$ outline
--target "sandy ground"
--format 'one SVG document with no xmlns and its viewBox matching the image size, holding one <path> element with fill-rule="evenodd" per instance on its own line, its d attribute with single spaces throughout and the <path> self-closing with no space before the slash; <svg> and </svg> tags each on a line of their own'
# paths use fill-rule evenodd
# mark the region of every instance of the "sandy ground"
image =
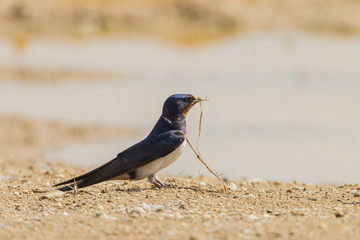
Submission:
<svg viewBox="0 0 360 240">
<path fill-rule="evenodd" d="M 288 31 L 297 30 L 321 33 L 328 33 L 344 35 L 360 33 L 360 2 L 352 0 L 248 0 L 217 0 L 210 2 L 203 0 L 177 0 L 173 1 L 159 0 L 128 0 L 124 1 L 110 0 L 103 1 L 97 0 L 77 0 L 73 1 L 55 0 L 47 2 L 40 0 L 0 0 L 0 36 L 7 37 L 13 37 L 19 47 L 23 46 L 27 38 L 37 36 L 46 36 L 55 37 L 68 36 L 80 38 L 85 38 L 93 36 L 120 36 L 129 35 L 154 37 L 184 44 L 200 43 L 241 32 L 254 31 L 284 30 Z"/>
<path fill-rule="evenodd" d="M 359 195 L 360 185 L 330 186 L 314 186 L 307 184 L 253 181 L 228 181 L 233 190 L 226 193 L 220 192 L 220 186 L 213 178 L 167 178 L 166 182 L 169 186 L 163 189 L 155 189 L 148 183 L 143 181 L 139 182 L 115 181 L 101 184 L 78 191 L 75 195 L 71 192 L 61 197 L 50 199 L 42 199 L 43 193 L 32 193 L 33 189 L 51 189 L 50 185 L 83 172 L 83 170 L 57 164 L 45 164 L 41 166 L 18 168 L 7 165 L 2 167 L 0 187 L 0 233 L 1 239 L 182 239 L 359 239 L 360 235 Z"/>
<path fill-rule="evenodd" d="M 79 126 L 42 120 L 27 119 L 16 117 L 0 117 L 1 136 L 0 141 L 1 148 L 0 187 L 0 239 L 185 239 L 360 239 L 360 185 L 349 185 L 337 186 L 263 181 L 259 179 L 247 180 L 226 180 L 229 187 L 229 192 L 223 192 L 219 183 L 214 178 L 202 177 L 191 178 L 183 177 L 179 178 L 163 177 L 168 187 L 161 189 L 155 189 L 146 181 L 131 182 L 127 181 L 110 181 L 56 197 L 44 198 L 45 193 L 37 193 L 32 190 L 52 190 L 51 185 L 89 170 L 57 163 L 48 162 L 43 154 L 44 150 L 79 141 L 90 141 L 120 136 L 127 132 L 118 128 L 96 126 Z"/>
</svg>

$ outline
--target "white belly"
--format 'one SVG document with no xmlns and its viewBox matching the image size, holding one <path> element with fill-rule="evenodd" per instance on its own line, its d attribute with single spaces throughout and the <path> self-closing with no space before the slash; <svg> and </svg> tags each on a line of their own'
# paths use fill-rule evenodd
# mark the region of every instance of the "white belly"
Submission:
<svg viewBox="0 0 360 240">
<path fill-rule="evenodd" d="M 168 166 L 177 160 L 180 156 L 184 150 L 186 145 L 186 141 L 184 139 L 184 141 L 179 147 L 169 154 L 164 157 L 160 158 L 149 163 L 141 167 L 136 170 L 136 176 L 135 180 L 137 180 L 145 178 L 152 174 L 156 173 L 162 169 Z"/>
</svg>

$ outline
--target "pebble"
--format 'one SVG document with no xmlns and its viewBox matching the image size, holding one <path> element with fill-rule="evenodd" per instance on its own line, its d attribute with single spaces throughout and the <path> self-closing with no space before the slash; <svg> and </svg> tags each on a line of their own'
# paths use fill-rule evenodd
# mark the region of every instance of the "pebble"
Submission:
<svg viewBox="0 0 360 240">
<path fill-rule="evenodd" d="M 300 216 L 304 216 L 306 212 L 306 209 L 304 208 L 294 208 L 291 212 L 291 214 Z"/>
<path fill-rule="evenodd" d="M 41 196 L 40 200 L 41 199 L 51 199 L 63 197 L 65 196 L 65 192 L 57 190 L 52 190 L 54 191 L 50 191 Z"/>
<path fill-rule="evenodd" d="M 153 212 L 157 212 L 162 211 L 166 208 L 165 207 L 164 205 L 150 205 L 151 211 Z"/>
<path fill-rule="evenodd" d="M 14 192 L 14 195 L 19 195 L 19 192 Z"/>
<path fill-rule="evenodd" d="M 64 211 L 63 214 L 63 216 L 68 216 L 70 214 Z"/>
<path fill-rule="evenodd" d="M 150 205 L 148 205 L 145 203 L 143 203 L 141 207 L 146 211 L 150 212 L 151 210 L 151 209 Z"/>
<path fill-rule="evenodd" d="M 340 211 L 337 211 L 334 213 L 336 218 L 339 218 L 345 216 L 344 212 Z"/>
<path fill-rule="evenodd" d="M 8 175 L 0 175 L 0 180 L 5 179 L 3 180 L 7 180 L 12 179 L 12 177 Z"/>
<path fill-rule="evenodd" d="M 141 213 L 145 213 L 146 211 L 141 207 L 136 207 L 132 209 L 131 208 L 131 212 Z"/>
<path fill-rule="evenodd" d="M 204 182 L 200 182 L 200 184 L 199 184 L 201 187 L 205 187 L 207 184 Z"/>
<path fill-rule="evenodd" d="M 105 219 L 112 220 L 117 220 L 117 218 L 118 217 L 105 214 L 101 214 L 103 215 L 101 217 Z"/>
<path fill-rule="evenodd" d="M 229 189 L 233 191 L 237 190 L 238 188 L 235 183 L 230 183 L 228 186 Z"/>
<path fill-rule="evenodd" d="M 251 197 L 251 198 L 255 198 L 255 196 L 251 194 L 247 194 L 249 195 L 243 195 L 242 197 L 246 198 Z"/>
<path fill-rule="evenodd" d="M 250 220 L 258 220 L 259 218 L 255 215 L 251 214 L 253 215 L 250 215 L 248 216 Z"/>
<path fill-rule="evenodd" d="M 97 217 L 99 217 L 103 215 L 103 212 L 96 212 L 95 215 Z"/>
</svg>

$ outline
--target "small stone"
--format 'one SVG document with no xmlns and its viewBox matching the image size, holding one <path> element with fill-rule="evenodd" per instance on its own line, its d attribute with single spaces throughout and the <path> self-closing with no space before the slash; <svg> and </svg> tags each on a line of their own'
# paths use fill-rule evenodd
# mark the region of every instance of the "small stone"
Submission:
<svg viewBox="0 0 360 240">
<path fill-rule="evenodd" d="M 235 183 L 230 183 L 228 186 L 229 189 L 233 191 L 237 190 L 238 188 Z"/>
<path fill-rule="evenodd" d="M 303 216 L 305 215 L 306 211 L 306 209 L 304 208 L 294 208 L 291 212 L 292 215 Z"/>
<path fill-rule="evenodd" d="M 200 182 L 200 184 L 199 184 L 201 187 L 205 187 L 207 184 L 204 182 Z"/>
<path fill-rule="evenodd" d="M 103 212 L 96 212 L 95 215 L 97 217 L 101 217 L 103 214 Z"/>
<path fill-rule="evenodd" d="M 151 211 L 152 212 L 157 212 L 162 211 L 166 208 L 165 207 L 164 205 L 150 205 Z"/>
<path fill-rule="evenodd" d="M 336 218 L 339 218 L 345 216 L 345 214 L 344 213 L 340 211 L 337 211 L 334 213 Z"/>
<path fill-rule="evenodd" d="M 204 214 L 203 217 L 204 218 L 208 219 L 211 218 L 211 215 L 207 214 Z"/>
<path fill-rule="evenodd" d="M 146 211 L 150 212 L 151 210 L 151 206 L 145 203 L 143 203 L 141 207 Z"/>
<path fill-rule="evenodd" d="M 122 205 L 118 205 L 117 208 L 122 211 L 125 211 L 126 209 L 126 207 Z"/>
<path fill-rule="evenodd" d="M 117 217 L 115 216 L 105 214 L 104 213 L 101 217 L 105 219 L 112 220 L 117 220 Z"/>
<path fill-rule="evenodd" d="M 19 192 L 14 192 L 14 195 L 19 195 Z"/>
<path fill-rule="evenodd" d="M 64 197 L 65 193 L 62 191 L 56 190 L 52 190 L 54 191 L 50 191 L 46 193 L 42 196 L 41 195 L 40 199 L 52 199 L 57 198 Z"/>
<path fill-rule="evenodd" d="M 131 212 L 141 213 L 145 213 L 146 211 L 141 207 L 136 207 L 132 209 L 131 208 Z"/>
<path fill-rule="evenodd" d="M 64 211 L 63 214 L 63 216 L 68 216 L 70 214 Z"/>
<path fill-rule="evenodd" d="M 250 220 L 258 220 L 259 218 L 255 215 L 251 214 L 253 215 L 250 215 L 248 216 Z"/>
<path fill-rule="evenodd" d="M 0 175 L 0 180 L 5 180 L 12 179 L 12 177 L 8 175 Z"/>
<path fill-rule="evenodd" d="M 355 192 L 354 195 L 354 197 L 359 197 L 360 196 L 359 193 Z"/>
</svg>

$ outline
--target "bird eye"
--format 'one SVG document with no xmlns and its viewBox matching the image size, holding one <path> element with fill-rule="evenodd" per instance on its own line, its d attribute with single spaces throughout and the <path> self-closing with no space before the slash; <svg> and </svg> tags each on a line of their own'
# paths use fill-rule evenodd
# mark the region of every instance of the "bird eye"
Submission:
<svg viewBox="0 0 360 240">
<path fill-rule="evenodd" d="M 188 103 L 190 103 L 192 101 L 190 97 L 186 97 L 185 99 L 184 97 L 184 101 Z"/>
</svg>

